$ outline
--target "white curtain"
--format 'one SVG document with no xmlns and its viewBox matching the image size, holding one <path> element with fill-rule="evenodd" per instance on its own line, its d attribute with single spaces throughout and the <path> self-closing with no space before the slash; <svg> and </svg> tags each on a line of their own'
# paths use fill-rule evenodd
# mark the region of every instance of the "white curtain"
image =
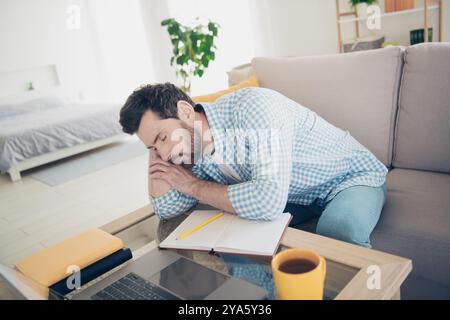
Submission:
<svg viewBox="0 0 450 320">
<path fill-rule="evenodd" d="M 217 23 L 221 26 L 217 40 L 217 46 L 216 59 L 209 66 L 202 78 L 194 78 L 192 85 L 192 95 L 200 95 L 228 88 L 227 87 L 227 77 L 226 72 L 237 65 L 249 62 L 255 55 L 254 31 L 252 25 L 249 0 L 179 0 L 168 0 L 168 12 L 169 16 L 175 18 L 183 24 L 189 24 L 194 21 L 198 16 L 201 19 L 209 19 Z M 169 63 L 170 56 L 166 56 L 167 62 Z"/>
<path fill-rule="evenodd" d="M 172 47 L 166 28 L 160 25 L 161 21 L 170 17 L 175 18 L 184 24 L 190 24 L 198 17 L 216 22 L 221 26 L 217 40 L 216 58 L 209 66 L 202 78 L 195 77 L 192 82 L 191 91 L 192 96 L 210 93 L 227 88 L 227 77 L 226 72 L 237 65 L 249 62 L 255 55 L 255 29 L 253 25 L 254 17 L 251 12 L 252 5 L 250 0 L 92 0 L 88 0 L 89 12 L 92 22 L 96 48 L 100 53 L 102 68 L 107 84 L 109 98 L 118 101 L 124 101 L 133 89 L 144 83 L 171 82 L 179 84 L 175 74 L 175 68 L 170 66 Z"/>
<path fill-rule="evenodd" d="M 95 38 L 95 46 L 101 57 L 100 61 L 103 71 L 108 90 L 107 95 L 108 99 L 123 102 L 130 93 L 134 89 L 142 84 L 152 82 L 156 79 L 152 61 L 153 60 L 152 53 L 148 45 L 144 21 L 142 13 L 140 0 L 92 0 L 87 2 L 89 6 L 89 13 L 92 20 L 93 29 L 92 32 Z"/>
</svg>

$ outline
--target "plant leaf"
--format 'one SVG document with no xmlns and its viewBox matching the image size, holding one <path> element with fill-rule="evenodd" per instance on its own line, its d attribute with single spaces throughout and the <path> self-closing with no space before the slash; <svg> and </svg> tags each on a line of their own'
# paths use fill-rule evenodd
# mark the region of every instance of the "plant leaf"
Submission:
<svg viewBox="0 0 450 320">
<path fill-rule="evenodd" d="M 181 24 L 173 18 L 169 18 L 161 21 L 161 25 L 166 27 L 169 34 L 172 45 L 172 52 L 173 56 L 170 59 L 170 65 L 176 64 L 176 73 L 178 77 L 182 78 L 184 83 L 194 76 L 203 77 L 205 69 L 209 67 L 210 62 L 215 59 L 215 52 L 216 46 L 214 41 L 218 34 L 218 30 L 220 26 L 216 23 L 209 21 L 207 25 L 202 25 L 198 19 L 196 25 L 191 27 L 185 26 Z"/>
</svg>

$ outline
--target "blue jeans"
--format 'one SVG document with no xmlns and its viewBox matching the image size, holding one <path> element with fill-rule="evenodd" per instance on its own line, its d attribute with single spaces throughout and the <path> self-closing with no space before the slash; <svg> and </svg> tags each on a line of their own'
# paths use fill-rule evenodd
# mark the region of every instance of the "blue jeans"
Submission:
<svg viewBox="0 0 450 320">
<path fill-rule="evenodd" d="M 315 203 L 309 206 L 305 206 L 289 203 L 286 206 L 284 212 L 290 212 L 293 216 L 291 226 L 295 226 L 299 224 L 315 217 L 319 217 L 316 233 L 328 237 L 359 245 L 370 248 L 370 235 L 378 221 L 383 207 L 387 197 L 387 190 L 385 185 L 378 187 L 359 186 L 351 187 L 340 192 L 329 202 L 323 207 L 319 206 Z"/>
</svg>

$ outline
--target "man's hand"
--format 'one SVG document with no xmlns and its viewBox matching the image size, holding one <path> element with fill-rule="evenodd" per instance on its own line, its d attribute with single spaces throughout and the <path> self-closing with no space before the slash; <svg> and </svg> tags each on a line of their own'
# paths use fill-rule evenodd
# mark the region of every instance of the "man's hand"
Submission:
<svg viewBox="0 0 450 320">
<path fill-rule="evenodd" d="M 162 196 L 169 191 L 171 187 L 166 181 L 159 179 L 151 179 L 150 176 L 150 172 L 148 172 L 148 191 L 150 196 L 157 197 Z M 148 170 L 150 170 L 150 166 L 155 160 L 156 159 L 160 159 L 155 153 L 150 150 L 149 153 L 149 166 Z"/>
<path fill-rule="evenodd" d="M 164 161 L 160 159 L 154 159 L 151 163 L 149 169 L 150 179 L 160 179 L 168 183 L 172 187 L 176 188 L 180 192 L 186 194 L 192 194 L 192 188 L 196 182 L 200 180 L 197 177 L 193 176 L 191 172 L 181 166 L 172 164 Z"/>
<path fill-rule="evenodd" d="M 208 181 L 204 181 L 192 175 L 191 171 L 181 166 L 166 162 L 159 158 L 152 159 L 149 168 L 149 176 L 151 181 L 160 181 L 168 186 L 176 188 L 176 190 L 186 195 L 193 197 L 202 202 L 230 213 L 235 213 L 227 194 L 227 186 L 217 183 Z"/>
</svg>

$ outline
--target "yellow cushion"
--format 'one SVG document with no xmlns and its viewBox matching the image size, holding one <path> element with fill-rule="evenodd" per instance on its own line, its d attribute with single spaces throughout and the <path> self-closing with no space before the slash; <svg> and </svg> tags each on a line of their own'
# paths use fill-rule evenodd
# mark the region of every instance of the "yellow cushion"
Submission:
<svg viewBox="0 0 450 320">
<path fill-rule="evenodd" d="M 207 103 L 211 103 L 213 102 L 222 96 L 247 87 L 259 87 L 259 83 L 255 74 L 253 76 L 237 85 L 233 86 L 228 89 L 220 91 L 206 95 L 194 97 L 192 98 L 195 103 L 199 103 L 203 102 Z"/>
</svg>

